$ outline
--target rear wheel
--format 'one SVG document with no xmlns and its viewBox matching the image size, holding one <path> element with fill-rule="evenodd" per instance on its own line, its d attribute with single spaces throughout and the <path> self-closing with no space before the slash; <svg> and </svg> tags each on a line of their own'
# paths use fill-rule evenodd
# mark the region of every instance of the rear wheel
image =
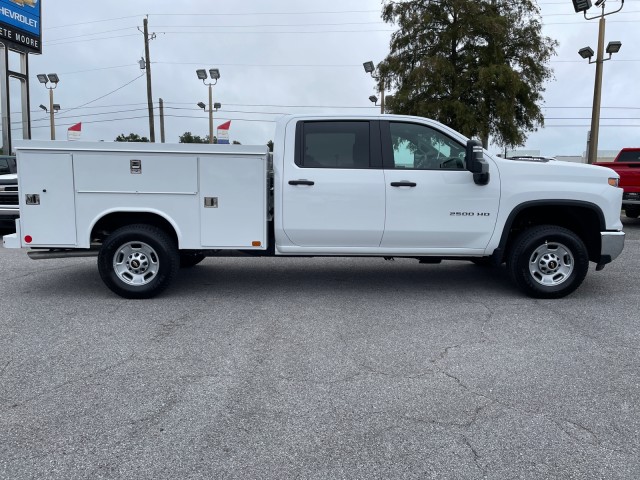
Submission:
<svg viewBox="0 0 640 480">
<path fill-rule="evenodd" d="M 576 234 L 569 230 L 561 227 L 550 225 L 543 225 L 530 228 L 519 235 L 514 242 L 507 257 L 507 267 L 512 279 L 527 295 L 537 298 L 560 298 L 569 294 L 579 287 L 587 274 L 589 261 L 587 249 L 582 241 Z"/>
<path fill-rule="evenodd" d="M 105 284 L 115 293 L 125 298 L 136 299 L 150 298 L 160 293 L 169 285 L 179 266 L 179 257 L 177 247 L 173 239 L 164 231 L 156 227 L 143 224 L 124 226 L 115 231 L 105 239 L 98 257 L 98 266 L 101 277 Z"/>
</svg>

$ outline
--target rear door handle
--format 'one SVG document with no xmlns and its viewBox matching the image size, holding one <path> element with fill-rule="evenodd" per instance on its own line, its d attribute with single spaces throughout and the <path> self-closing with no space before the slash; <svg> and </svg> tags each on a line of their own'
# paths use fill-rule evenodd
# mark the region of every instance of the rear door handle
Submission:
<svg viewBox="0 0 640 480">
<path fill-rule="evenodd" d="M 290 186 L 291 185 L 305 185 L 310 186 L 314 185 L 314 181 L 307 180 L 303 179 L 299 180 L 291 180 L 288 182 Z"/>
<path fill-rule="evenodd" d="M 418 185 L 414 182 L 406 181 L 401 181 L 399 182 L 391 182 L 390 186 L 391 185 L 393 187 L 415 187 Z"/>
</svg>

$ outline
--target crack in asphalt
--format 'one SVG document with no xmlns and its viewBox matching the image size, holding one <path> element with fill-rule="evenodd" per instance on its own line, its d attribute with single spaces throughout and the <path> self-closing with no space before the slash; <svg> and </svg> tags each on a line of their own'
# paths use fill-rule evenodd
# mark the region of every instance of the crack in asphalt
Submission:
<svg viewBox="0 0 640 480">
<path fill-rule="evenodd" d="M 483 476 L 486 476 L 487 472 L 487 467 L 480 463 L 481 456 L 470 442 L 467 437 L 463 435 L 462 440 L 472 453 L 474 462 L 478 469 L 482 472 Z"/>
<path fill-rule="evenodd" d="M 134 353 L 114 363 L 94 370 L 89 374 L 65 381 L 18 402 L 13 402 L 11 406 L 0 411 L 0 413 L 5 412 L 11 409 L 23 406 L 60 389 L 68 385 L 79 383 L 92 377 L 116 368 L 136 358 Z"/>
<path fill-rule="evenodd" d="M 558 419 L 551 415 L 540 410 L 532 410 L 518 407 L 499 399 L 477 391 L 465 384 L 462 380 L 445 369 L 437 366 L 437 362 L 445 359 L 451 349 L 460 347 L 460 345 L 454 345 L 445 348 L 438 358 L 432 361 L 436 367 L 438 372 L 455 381 L 458 386 L 464 390 L 477 396 L 486 399 L 489 403 L 482 408 L 485 408 L 491 404 L 495 404 L 517 413 L 532 416 L 538 416 L 551 423 L 575 441 L 581 444 L 587 444 L 611 452 L 632 456 L 636 455 L 636 452 L 613 448 L 605 445 L 593 431 L 580 423 L 563 418 Z M 576 431 L 586 432 L 589 438 L 585 440 L 584 435 L 579 435 Z M 573 429 L 565 428 L 562 423 L 572 425 Z"/>
</svg>

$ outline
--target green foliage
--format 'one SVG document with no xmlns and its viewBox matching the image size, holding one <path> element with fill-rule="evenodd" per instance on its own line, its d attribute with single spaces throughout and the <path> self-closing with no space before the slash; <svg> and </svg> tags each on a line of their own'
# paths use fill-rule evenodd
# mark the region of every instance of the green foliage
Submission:
<svg viewBox="0 0 640 480">
<path fill-rule="evenodd" d="M 138 134 L 130 133 L 130 134 L 126 136 L 123 134 L 118 135 L 118 137 L 114 140 L 117 142 L 149 142 L 149 139 L 146 137 L 142 137 Z"/>
<path fill-rule="evenodd" d="M 209 135 L 202 137 L 194 135 L 190 132 L 186 132 L 179 137 L 179 143 L 198 143 L 202 144 L 209 143 Z M 213 143 L 217 143 L 217 139 L 214 135 L 214 139 Z"/>
<path fill-rule="evenodd" d="M 552 71 L 546 64 L 555 53 L 556 41 L 542 35 L 538 7 L 530 0 L 413 0 L 399 1 L 385 0 L 382 17 L 385 22 L 397 24 L 398 30 L 392 36 L 389 55 L 378 66 L 380 86 L 394 90 L 394 96 L 387 99 L 386 110 L 392 113 L 415 115 L 432 118 L 452 127 L 469 137 L 478 136 L 486 143 L 490 134 L 496 144 L 510 146 L 522 145 L 525 141 L 527 132 L 535 130 L 544 123 L 540 105 L 545 82 L 552 77 Z"/>
</svg>

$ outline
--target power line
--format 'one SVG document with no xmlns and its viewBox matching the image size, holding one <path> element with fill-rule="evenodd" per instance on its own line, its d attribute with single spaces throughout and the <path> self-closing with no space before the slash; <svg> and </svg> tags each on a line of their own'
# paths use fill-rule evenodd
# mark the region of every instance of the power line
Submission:
<svg viewBox="0 0 640 480">
<path fill-rule="evenodd" d="M 118 65 L 119 66 L 102 67 L 90 69 L 81 70 L 69 72 L 61 72 L 61 75 L 71 75 L 80 73 L 84 73 L 105 70 L 114 69 L 134 66 L 139 68 L 139 67 L 138 63 L 132 63 L 134 64 Z"/>
<path fill-rule="evenodd" d="M 362 68 L 362 64 L 289 64 L 253 64 L 231 63 L 217 63 L 216 61 L 215 66 L 222 66 L 245 67 L 310 67 L 343 68 L 341 67 L 350 68 L 356 68 L 354 67 Z M 151 63 L 155 64 L 178 65 L 187 65 L 191 66 L 196 65 L 201 65 L 209 63 L 209 61 L 203 62 L 168 62 L 160 61 Z"/>
<path fill-rule="evenodd" d="M 364 108 L 367 109 L 376 108 L 380 108 L 373 106 L 346 106 L 342 105 L 340 106 L 324 105 L 326 106 L 318 105 L 284 105 L 262 104 L 239 104 L 225 103 L 224 106 L 249 107 L 263 107 L 286 108 L 320 108 L 343 109 L 360 109 Z M 169 104 L 186 105 L 192 105 L 188 102 L 170 102 L 164 101 L 165 105 Z"/>
<path fill-rule="evenodd" d="M 67 37 L 55 38 L 48 40 L 50 42 L 54 42 L 64 40 L 82 38 L 90 36 L 103 35 L 101 34 L 112 33 L 122 31 L 130 30 L 136 28 L 133 26 L 129 27 L 109 30 L 105 31 L 88 33 L 74 36 Z"/>
<path fill-rule="evenodd" d="M 118 118 L 97 120 L 85 121 L 81 122 L 84 124 L 91 124 L 108 123 L 120 121 L 148 118 L 148 115 L 142 116 L 122 117 Z M 276 120 L 236 118 L 231 118 L 224 115 L 223 119 L 228 120 L 244 122 L 251 122 L 274 123 Z M 204 119 L 206 117 L 198 116 L 176 115 L 166 115 L 164 117 L 181 118 Z M 56 127 L 72 126 L 78 122 L 74 123 L 66 123 L 60 124 L 56 123 Z M 37 126 L 32 126 L 32 129 L 49 128 L 49 125 L 39 125 Z"/>
<path fill-rule="evenodd" d="M 136 36 L 138 36 L 138 34 L 126 34 L 128 35 L 113 36 L 109 37 L 97 38 L 92 38 L 84 40 L 84 42 L 90 42 L 92 41 L 107 40 Z M 63 42 L 57 43 L 46 42 L 45 44 L 49 47 L 63 45 L 74 44 L 78 43 L 75 41 L 71 41 L 67 42 Z"/>
<path fill-rule="evenodd" d="M 140 111 L 146 111 L 146 108 L 136 108 L 138 109 L 133 109 L 113 111 L 104 112 L 96 113 L 82 114 L 81 117 L 91 117 L 95 116 L 108 115 L 122 113 L 126 113 Z M 45 121 L 49 121 L 49 117 L 45 117 L 33 120 L 33 122 Z M 56 116 L 57 119 L 63 119 L 76 118 L 78 117 L 62 116 Z M 16 123 L 21 123 L 20 121 Z M 65 114 L 68 112 L 64 112 Z M 14 123 L 16 122 L 11 122 Z"/>
<path fill-rule="evenodd" d="M 154 28 L 213 28 L 261 28 L 261 27 L 268 28 L 292 27 L 297 28 L 315 26 L 334 26 L 357 25 L 383 25 L 386 23 L 382 21 L 377 21 L 373 22 L 370 21 L 366 22 L 349 22 L 327 23 L 308 23 L 302 24 L 298 23 L 294 24 L 265 24 L 233 25 L 158 25 L 154 25 Z"/>
<path fill-rule="evenodd" d="M 97 98 L 79 106 L 70 109 L 65 112 L 66 113 L 86 106 L 110 95 L 118 91 L 144 76 L 144 74 L 141 75 L 110 92 Z"/>
<path fill-rule="evenodd" d="M 312 12 L 264 12 L 242 13 L 161 13 L 140 14 L 92 21 L 47 27 L 47 30 L 71 27 L 97 23 L 101 23 L 121 20 L 133 18 L 139 18 L 146 15 L 153 16 L 172 16 L 170 17 L 185 16 L 210 17 L 215 16 L 255 16 L 276 15 L 280 16 L 287 15 L 308 15 L 331 14 L 360 13 L 380 13 L 380 10 L 348 10 L 344 11 L 334 11 Z"/>
<path fill-rule="evenodd" d="M 178 32 L 156 32 L 168 35 L 201 35 L 224 34 L 309 34 L 342 33 L 361 33 L 384 32 L 393 32 L 396 30 L 390 29 L 363 29 L 361 30 L 327 30 L 305 31 L 229 31 L 221 30 L 213 31 L 209 30 L 205 31 L 194 31 L 186 32 L 182 31 Z M 89 38 L 83 41 L 85 42 L 114 39 L 136 36 L 136 34 L 128 34 L 124 35 L 98 38 Z M 46 46 L 58 46 L 78 43 L 75 41 L 66 41 L 55 43 L 47 42 Z M 226 27 L 218 27 L 221 28 L 228 28 Z"/>
</svg>

